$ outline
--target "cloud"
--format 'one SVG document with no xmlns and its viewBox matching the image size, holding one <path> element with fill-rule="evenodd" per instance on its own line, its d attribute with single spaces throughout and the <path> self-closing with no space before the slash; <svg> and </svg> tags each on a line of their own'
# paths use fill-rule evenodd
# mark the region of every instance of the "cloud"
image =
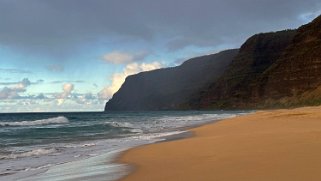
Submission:
<svg viewBox="0 0 321 181">
<path fill-rule="evenodd" d="M 31 83 L 28 78 L 24 78 L 22 81 L 18 82 L 10 83 L 6 85 L 12 85 L 9 87 L 3 87 L 0 91 L 0 99 L 13 99 L 18 98 L 20 97 L 19 93 L 21 93 L 25 92 L 27 87 L 31 85 Z"/>
<path fill-rule="evenodd" d="M 162 64 L 158 62 L 154 62 L 150 63 L 131 63 L 127 65 L 126 66 L 122 72 L 113 74 L 111 78 L 111 84 L 100 91 L 98 95 L 100 99 L 106 99 L 111 98 L 114 93 L 119 89 L 124 82 L 127 76 L 131 75 L 144 71 L 148 71 L 161 68 L 162 66 Z"/>
<path fill-rule="evenodd" d="M 1 106 L 0 112 L 40 112 L 57 111 L 61 112 L 72 111 L 103 111 L 103 109 L 105 101 L 101 101 L 97 99 L 97 97 L 93 95 L 93 98 L 86 96 L 88 94 L 77 94 L 77 97 L 71 97 L 70 99 L 66 99 L 63 104 L 58 105 L 56 99 L 54 98 L 37 99 L 35 98 L 21 98 L 13 100 L 14 99 L 5 99 L 0 101 L 0 108 Z M 16 106 L 18 105 L 26 105 L 24 106 Z M 83 99 L 81 97 L 88 97 Z M 75 94 L 77 93 L 72 93 Z"/>
<path fill-rule="evenodd" d="M 52 81 L 48 83 L 55 84 L 60 84 L 68 82 L 69 83 L 86 83 L 86 81 L 82 80 L 60 80 L 56 81 Z"/>
<path fill-rule="evenodd" d="M 41 97 L 40 93 L 38 96 L 30 95 L 27 96 L 21 95 L 27 91 L 27 87 L 31 86 L 29 85 L 34 85 L 43 83 L 45 81 L 41 79 L 40 79 L 34 82 L 32 82 L 27 78 L 25 78 L 20 81 L 14 82 L 0 82 L 0 85 L 4 85 L 6 87 L 3 87 L 0 91 L 0 99 L 43 99 L 45 98 L 43 94 Z"/>
<path fill-rule="evenodd" d="M 42 93 L 38 94 L 38 95 L 33 98 L 35 99 L 46 99 L 47 97 Z"/>
<path fill-rule="evenodd" d="M 64 103 L 66 99 L 68 99 L 74 89 L 74 84 L 70 83 L 67 83 L 63 84 L 63 92 L 57 95 L 57 105 L 60 105 Z"/>
<path fill-rule="evenodd" d="M 74 100 L 79 104 L 84 104 L 88 105 L 93 104 L 98 101 L 97 96 L 95 96 L 91 93 L 88 93 L 84 94 L 80 94 L 76 96 Z"/>
<path fill-rule="evenodd" d="M 62 97 L 66 97 L 69 96 L 74 89 L 74 85 L 71 83 L 67 83 L 63 85 L 63 94 L 61 95 L 65 95 Z"/>
<path fill-rule="evenodd" d="M 104 55 L 103 56 L 103 60 L 109 63 L 118 64 L 125 64 L 130 63 L 136 61 L 140 61 L 144 60 L 144 59 L 147 55 L 147 53 L 146 52 L 134 53 L 130 53 L 117 51 L 113 51 L 113 52 L 108 53 Z"/>
<path fill-rule="evenodd" d="M 26 70 L 21 69 L 7 68 L 0 68 L 0 72 L 8 73 L 17 74 L 30 74 L 33 72 Z"/>
<path fill-rule="evenodd" d="M 50 65 L 46 66 L 46 69 L 52 72 L 54 72 L 59 73 L 64 71 L 64 67 L 61 65 L 55 64 Z"/>
<path fill-rule="evenodd" d="M 39 84 L 44 82 L 44 80 L 40 79 L 35 82 L 30 82 L 28 78 L 24 78 L 22 81 L 12 82 L 0 82 L 0 85 L 8 85 L 6 86 L 11 85 L 17 85 L 22 83 L 27 84 L 27 83 L 30 84 Z"/>
<path fill-rule="evenodd" d="M 22 81 L 17 83 L 13 88 L 15 90 L 20 91 L 18 92 L 22 92 L 26 91 L 26 87 L 30 86 L 31 84 L 32 83 L 28 80 L 30 79 L 24 78 Z"/>
<path fill-rule="evenodd" d="M 5 87 L 1 90 L 0 91 L 0 99 L 10 99 L 17 98 L 19 97 L 18 92 L 7 87 Z"/>
<path fill-rule="evenodd" d="M 4 85 L 6 86 L 1 89 L 0 90 L 0 99 L 3 100 L 11 100 L 15 99 L 17 102 L 22 99 L 21 105 L 26 103 L 27 102 L 31 103 L 34 100 L 40 101 L 41 100 L 45 102 L 54 102 L 58 105 L 62 105 L 67 100 L 80 104 L 94 104 L 94 102 L 100 102 L 97 97 L 92 95 L 94 94 L 90 93 L 82 94 L 77 93 L 73 93 L 75 87 L 73 83 L 69 82 L 62 85 L 62 92 L 58 93 L 57 92 L 49 93 L 37 93 L 25 95 L 23 94 L 27 92 L 27 88 L 31 85 L 39 84 L 44 82 L 44 80 L 38 80 L 34 82 L 32 82 L 27 78 L 25 78 L 20 81 L 14 82 L 0 82 L 0 85 Z M 81 82 L 79 81 L 74 81 L 77 82 Z"/>
<path fill-rule="evenodd" d="M 75 85 L 69 82 L 62 85 L 62 92 L 42 93 L 27 94 L 27 90 L 29 86 L 39 83 L 43 82 L 43 80 L 32 82 L 27 78 L 20 81 L 14 82 L 6 82 L 6 86 L 0 89 L 0 108 L 1 106 L 0 112 L 24 112 L 57 111 L 93 111 L 102 110 L 103 108 L 104 101 L 99 99 L 97 94 L 89 93 L 78 93 L 74 92 L 75 88 Z"/>
<path fill-rule="evenodd" d="M 30 51 L 38 54 L 45 52 L 60 55 L 66 52 L 73 54 L 75 49 L 91 42 L 107 40 L 116 45 L 125 41 L 135 43 L 139 41 L 153 42 L 160 40 L 171 40 L 168 46 L 172 49 L 193 45 L 198 46 L 214 46 L 224 43 L 232 43 L 227 41 L 232 41 L 237 44 L 241 43 L 250 35 L 258 32 L 292 28 L 296 27 L 302 23 L 298 16 L 305 13 L 314 12 L 321 9 L 320 0 L 307 0 L 303 1 L 285 0 L 244 0 L 240 1 L 230 0 L 164 0 L 155 2 L 150 0 L 128 1 L 110 0 L 106 1 L 98 0 L 54 0 L 30 0 L 26 1 L 12 0 L 0 1 L 0 20 L 1 24 L 0 39 L 1 44 L 14 48 Z"/>
</svg>

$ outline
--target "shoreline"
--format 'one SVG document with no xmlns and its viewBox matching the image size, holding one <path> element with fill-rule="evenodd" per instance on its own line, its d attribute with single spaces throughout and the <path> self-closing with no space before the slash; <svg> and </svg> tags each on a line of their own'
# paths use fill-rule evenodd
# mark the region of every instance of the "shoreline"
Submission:
<svg viewBox="0 0 321 181">
<path fill-rule="evenodd" d="M 117 157 L 116 162 L 129 165 L 131 167 L 130 174 L 120 179 L 120 181 L 169 180 L 270 180 L 303 180 L 309 178 L 309 180 L 321 180 L 321 174 L 317 171 L 321 166 L 321 158 L 316 157 L 321 150 L 321 120 L 320 107 L 305 107 L 303 108 L 260 111 L 253 114 L 243 115 L 232 118 L 225 119 L 202 125 L 195 128 L 189 129 L 193 136 L 187 138 L 158 142 L 129 149 L 123 152 Z"/>
<path fill-rule="evenodd" d="M 218 122 L 223 121 L 227 119 L 230 119 L 241 116 L 255 113 L 257 111 L 253 111 L 249 112 L 246 112 L 238 114 L 240 115 L 235 115 L 228 118 L 213 120 L 203 123 L 196 124 L 173 129 L 171 130 L 166 130 L 169 131 L 181 131 L 181 133 L 160 137 L 162 140 L 133 147 L 128 148 L 118 153 L 113 159 L 112 163 L 115 164 L 124 164 L 126 167 L 126 174 L 122 177 L 116 180 L 117 181 L 121 181 L 134 172 L 135 172 L 136 166 L 137 165 L 122 162 L 121 160 L 124 154 L 125 154 L 133 149 L 137 149 L 138 148 L 147 146 L 160 143 L 168 142 L 186 139 L 191 138 L 195 136 L 193 129 L 196 129 L 210 124 L 214 124 Z"/>
<path fill-rule="evenodd" d="M 252 111 L 247 113 L 242 113 L 238 115 L 233 116 L 230 118 L 221 119 L 213 120 L 207 122 L 183 127 L 179 128 L 176 128 L 170 131 L 182 131 L 182 133 L 161 137 L 159 138 L 164 140 L 162 140 L 151 143 L 140 145 L 126 149 L 118 153 L 113 159 L 112 163 L 117 164 L 123 164 L 127 167 L 126 170 L 127 174 L 120 178 L 115 181 L 121 181 L 129 176 L 134 172 L 135 172 L 137 166 L 133 163 L 127 163 L 122 161 L 122 159 L 123 155 L 130 151 L 134 149 L 137 149 L 151 145 L 162 143 L 170 142 L 180 140 L 188 139 L 194 137 L 195 135 L 194 129 L 205 126 L 213 124 L 230 119 L 241 116 L 248 115 L 256 113 L 256 111 Z"/>
<path fill-rule="evenodd" d="M 134 149 L 155 144 L 180 140 L 191 138 L 195 136 L 193 131 L 191 130 L 210 124 L 214 124 L 218 122 L 226 120 L 227 119 L 219 119 L 217 120 L 212 120 L 208 122 L 194 125 L 182 127 L 180 128 L 176 128 L 169 131 L 181 131 L 181 133 L 171 135 L 167 136 L 160 137 L 162 140 L 154 142 L 136 146 L 135 147 L 131 147 L 122 151 L 121 151 L 113 158 L 111 163 L 116 164 L 124 164 L 126 167 L 126 171 L 124 170 L 126 173 L 124 176 L 119 179 L 115 180 L 117 181 L 121 181 L 122 180 L 134 172 L 135 172 L 136 166 L 132 164 L 124 163 L 121 160 L 123 155 L 129 151 L 133 149 Z M 246 114 L 251 114 L 249 113 L 243 113 Z M 229 119 L 231 118 L 226 118 Z"/>
<path fill-rule="evenodd" d="M 55 142 L 41 145 L 35 144 L 31 144 L 20 148 L 24 151 L 19 152 L 12 148 L 12 152 L 7 158 L 4 154 L 0 162 L 5 164 L 0 167 L 1 179 L 13 180 L 24 179 L 39 180 L 44 177 L 61 178 L 81 177 L 85 175 L 87 180 L 88 178 L 86 174 L 103 176 L 103 180 L 118 177 L 111 180 L 117 180 L 119 175 L 123 176 L 128 171 L 119 169 L 114 173 L 110 173 L 108 169 L 101 169 L 100 173 L 92 171 L 87 173 L 81 170 L 95 169 L 97 165 L 101 165 L 100 159 L 95 159 L 95 157 L 120 149 L 123 151 L 138 146 L 168 140 L 181 139 L 179 138 L 190 136 L 190 132 L 183 132 L 192 127 L 205 124 L 210 121 L 222 119 L 241 112 L 204 112 L 188 111 L 184 112 L 162 112 L 141 114 L 141 113 L 111 115 L 112 117 L 105 120 L 105 113 L 101 119 L 101 115 L 85 115 L 94 120 L 91 125 L 98 127 L 95 125 L 103 125 L 115 131 L 115 137 L 108 137 L 96 139 L 84 140 L 76 138 L 70 141 Z M 84 120 L 82 115 L 74 115 L 73 119 L 69 118 L 68 123 L 61 124 L 56 131 L 62 130 L 75 120 L 80 120 L 79 123 Z M 106 162 L 103 166 L 109 166 L 114 163 L 114 159 L 109 160 L 99 157 Z M 31 119 L 30 117 L 30 122 L 40 119 L 47 116 L 35 114 L 37 118 Z M 65 165 L 69 165 L 67 170 L 63 172 L 57 172 L 55 171 L 65 167 Z M 79 168 L 79 163 L 88 162 L 93 163 L 88 168 L 84 163 Z M 115 123 L 115 119 L 122 115 L 125 119 Z M 13 121 L 20 118 L 18 116 L 12 116 Z M 81 124 L 76 125 L 81 128 Z M 27 129 L 30 127 L 22 128 L 20 129 Z M 56 117 L 66 115 L 57 115 Z M 117 132 L 124 132 L 125 134 L 119 133 Z M 17 153 L 14 156 L 12 153 Z M 84 162 L 81 160 L 88 160 Z M 92 162 L 98 163 L 96 165 Z M 91 180 L 98 180 L 96 178 Z M 45 136 L 42 140 L 46 139 Z"/>
<path fill-rule="evenodd" d="M 112 159 L 111 163 L 114 164 L 120 164 L 125 166 L 126 168 L 121 172 L 127 172 L 122 177 L 114 181 L 121 181 L 135 171 L 136 167 L 135 165 L 130 164 L 121 162 L 122 156 L 127 152 L 133 149 L 134 149 L 150 145 L 166 142 L 169 142 L 183 139 L 187 139 L 194 136 L 193 134 L 194 133 L 189 130 L 180 130 L 185 132 L 177 134 L 161 137 L 161 139 L 165 139 L 151 143 L 149 143 L 128 148 L 118 152 Z M 211 124 L 210 122 L 209 124 Z"/>
</svg>

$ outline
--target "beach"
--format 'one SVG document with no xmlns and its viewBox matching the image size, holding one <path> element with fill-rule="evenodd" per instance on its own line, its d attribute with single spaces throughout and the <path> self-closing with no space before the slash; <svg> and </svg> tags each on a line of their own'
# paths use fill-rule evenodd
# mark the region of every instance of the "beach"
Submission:
<svg viewBox="0 0 321 181">
<path fill-rule="evenodd" d="M 117 180 L 127 174 L 128 165 L 113 163 L 120 153 L 130 148 L 171 139 L 177 139 L 188 136 L 192 133 L 184 131 L 189 128 L 247 113 L 242 111 L 158 111 L 156 112 L 116 112 L 112 113 L 96 112 L 32 113 L 20 113 L 0 114 L 0 181 L 17 180 L 21 181 L 48 180 L 61 180 L 112 181 Z"/>
<path fill-rule="evenodd" d="M 132 166 L 132 173 L 121 180 L 123 181 L 194 181 L 233 181 L 254 181 L 289 180 L 293 181 L 298 180 L 321 180 L 321 107 L 307 107 L 287 110 L 260 111 L 247 115 L 228 119 L 189 130 L 193 133 L 193 136 L 188 138 L 142 146 L 128 150 L 121 155 L 118 162 L 125 163 Z"/>
</svg>

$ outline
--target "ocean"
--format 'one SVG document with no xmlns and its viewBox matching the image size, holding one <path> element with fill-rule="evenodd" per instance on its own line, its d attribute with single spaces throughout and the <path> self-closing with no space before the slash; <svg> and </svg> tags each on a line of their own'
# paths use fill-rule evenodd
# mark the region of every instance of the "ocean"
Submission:
<svg viewBox="0 0 321 181">
<path fill-rule="evenodd" d="M 29 181 L 42 180 L 46 181 L 75 180 L 93 180 L 97 181 L 102 180 L 106 181 L 111 180 L 116 180 L 127 174 L 130 169 L 127 165 L 112 162 L 118 154 L 123 151 L 133 147 L 165 140 L 167 137 L 186 133 L 187 127 L 192 127 L 242 114 L 246 114 L 246 111 L 158 111 L 156 112 L 114 112 L 110 113 L 98 112 L 44 113 L 10 113 L 0 114 L 0 181 L 7 181 L 14 180 Z"/>
</svg>

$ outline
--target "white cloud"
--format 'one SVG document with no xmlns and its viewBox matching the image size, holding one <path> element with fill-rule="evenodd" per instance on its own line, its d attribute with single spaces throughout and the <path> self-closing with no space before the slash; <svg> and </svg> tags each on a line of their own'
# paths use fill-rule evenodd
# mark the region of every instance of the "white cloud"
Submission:
<svg viewBox="0 0 321 181">
<path fill-rule="evenodd" d="M 63 84 L 63 92 L 57 96 L 57 104 L 60 105 L 64 103 L 65 101 L 71 94 L 74 89 L 74 84 L 70 83 L 67 83 Z"/>
<path fill-rule="evenodd" d="M 19 91 L 20 92 L 24 92 L 29 85 L 31 85 L 31 81 L 30 83 L 29 79 L 25 78 L 20 82 L 17 83 L 19 84 L 17 84 L 12 88 L 15 90 Z"/>
<path fill-rule="evenodd" d="M 56 100 L 55 98 L 47 99 L 28 99 L 20 98 L 15 100 L 9 99 L 1 100 L 0 103 L 0 108 L 1 106 L 0 112 L 38 112 L 57 111 L 61 112 L 76 111 L 103 111 L 104 106 L 105 102 L 103 101 L 99 101 L 97 98 L 89 99 L 85 102 L 81 102 L 77 101 L 81 98 L 74 98 L 66 99 L 64 103 L 60 105 L 58 105 Z M 27 105 L 25 106 L 16 106 L 18 105 Z"/>
<path fill-rule="evenodd" d="M 14 90 L 10 88 L 6 87 L 4 87 L 0 92 L 0 99 L 10 99 L 17 98 L 19 97 L 18 93 Z"/>
<path fill-rule="evenodd" d="M 113 74 L 111 78 L 111 84 L 100 91 L 98 95 L 100 99 L 106 99 L 111 98 L 114 93 L 119 90 L 119 89 L 124 82 L 127 76 L 131 75 L 144 71 L 148 71 L 161 68 L 162 66 L 162 64 L 158 62 L 153 62 L 151 63 L 131 63 L 127 65 L 126 66 L 122 72 Z"/>
<path fill-rule="evenodd" d="M 95 96 L 91 93 L 88 93 L 84 94 L 80 94 L 76 96 L 74 100 L 75 100 L 75 102 L 79 104 L 83 104 L 87 105 L 96 104 L 98 101 L 97 96 Z"/>
<path fill-rule="evenodd" d="M 130 53 L 117 51 L 113 51 L 113 52 L 108 53 L 104 55 L 103 56 L 103 60 L 109 63 L 118 64 L 125 64 L 130 63 L 136 61 L 140 61 L 144 59 L 147 55 L 147 53 L 146 52 L 134 53 Z"/>
<path fill-rule="evenodd" d="M 28 78 L 24 78 L 22 81 L 14 83 L 8 84 L 12 86 L 8 87 L 5 87 L 0 90 L 0 99 L 11 99 L 18 98 L 20 97 L 19 93 L 25 92 L 27 87 L 31 85 L 31 83 Z"/>
<path fill-rule="evenodd" d="M 103 110 L 104 105 L 105 101 L 98 98 L 98 95 L 90 92 L 86 93 L 78 93 L 74 92 L 75 88 L 74 84 L 70 82 L 62 84 L 62 92 L 44 93 L 35 93 L 32 95 L 26 94 L 27 92 L 28 86 L 37 84 L 43 82 L 40 80 L 33 82 L 29 81 L 27 78 L 20 81 L 14 82 L 7 82 L 3 83 L 4 87 L 0 90 L 0 112 L 30 112 L 53 111 L 92 111 Z M 23 106 L 16 106 L 21 105 Z"/>
<path fill-rule="evenodd" d="M 64 93 L 62 94 L 69 96 L 67 95 L 71 95 L 70 94 L 74 89 L 74 85 L 71 83 L 67 83 L 63 85 L 63 89 Z"/>
</svg>

